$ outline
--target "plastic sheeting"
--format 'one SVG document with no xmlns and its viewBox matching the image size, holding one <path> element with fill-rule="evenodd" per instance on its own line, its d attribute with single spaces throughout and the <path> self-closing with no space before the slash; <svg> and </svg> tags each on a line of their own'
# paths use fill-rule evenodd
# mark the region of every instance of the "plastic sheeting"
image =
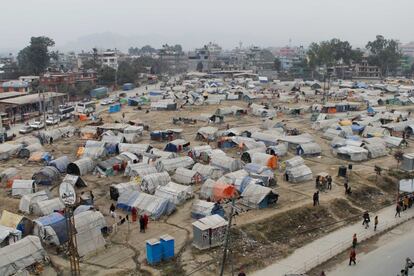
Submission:
<svg viewBox="0 0 414 276">
<path fill-rule="evenodd" d="M 81 257 L 94 252 L 103 248 L 106 244 L 105 240 L 102 235 L 101 229 L 107 226 L 104 216 L 98 211 L 86 211 L 78 214 L 74 216 L 75 226 L 77 232 L 76 236 L 78 253 Z"/>
<path fill-rule="evenodd" d="M 7 187 L 11 187 L 12 183 L 14 179 L 18 179 L 21 177 L 17 174 L 19 174 L 19 171 L 15 168 L 14 168 L 11 167 L 6 169 L 0 173 L 0 180 L 2 185 L 6 185 Z"/>
<path fill-rule="evenodd" d="M 219 201 L 225 199 L 229 199 L 235 196 L 236 192 L 235 188 L 233 185 L 216 182 L 215 182 L 211 180 L 207 180 L 202 186 L 200 192 L 200 198 L 204 199 L 208 199 L 214 201 Z"/>
<path fill-rule="evenodd" d="M 156 167 L 159 172 L 165 171 L 170 172 L 172 172 L 176 170 L 176 169 L 181 167 L 186 168 L 190 168 L 194 165 L 194 160 L 190 157 L 186 156 L 184 157 L 180 157 L 169 159 L 162 159 L 158 161 L 157 160 Z"/>
<path fill-rule="evenodd" d="M 208 165 L 205 165 L 200 163 L 197 163 L 193 166 L 192 170 L 193 170 L 201 174 L 204 179 L 208 179 L 209 178 L 215 180 L 219 179 L 223 174 L 223 171 L 220 169 L 219 168 Z"/>
<path fill-rule="evenodd" d="M 29 214 L 32 212 L 32 205 L 37 202 L 39 201 L 48 200 L 50 197 L 47 191 L 45 190 L 43 190 L 32 194 L 24 195 L 20 200 L 19 206 L 19 210 L 24 213 Z"/>
<path fill-rule="evenodd" d="M 63 210 L 65 206 L 64 205 L 60 198 L 56 198 L 52 199 L 35 202 L 33 205 L 33 213 L 38 216 L 45 216 L 59 210 Z"/>
<path fill-rule="evenodd" d="M 174 175 L 171 177 L 178 183 L 183 184 L 190 185 L 198 183 L 201 183 L 203 178 L 201 175 L 201 174 L 194 170 L 190 170 L 185 168 L 177 168 Z"/>
<path fill-rule="evenodd" d="M 214 166 L 219 168 L 226 172 L 231 172 L 236 171 L 242 168 L 242 164 L 240 160 L 235 159 L 225 155 L 220 154 L 216 154 L 212 156 L 210 163 L 211 166 Z"/>
<path fill-rule="evenodd" d="M 124 203 L 120 203 L 120 199 L 123 200 L 126 198 L 122 195 L 118 201 L 117 206 L 122 207 L 129 211 L 133 207 L 137 208 L 141 213 L 146 213 L 154 219 L 158 219 L 162 216 L 171 214 L 175 209 L 175 205 L 167 199 L 161 198 L 156 196 L 143 193 L 133 192 L 135 193 L 130 194 L 130 198 Z"/>
<path fill-rule="evenodd" d="M 12 188 L 12 196 L 21 196 L 30 194 L 34 193 L 36 189 L 36 185 L 33 180 L 24 180 L 16 179 L 13 181 Z"/>
<path fill-rule="evenodd" d="M 183 204 L 187 199 L 191 198 L 193 194 L 191 186 L 187 186 L 178 184 L 173 182 L 169 182 L 167 185 L 163 186 L 159 186 L 157 187 L 154 195 L 158 197 L 166 199 L 173 203 L 173 204 L 178 205 Z"/>
<path fill-rule="evenodd" d="M 119 152 L 130 152 L 139 155 L 141 155 L 149 151 L 150 149 L 151 148 L 149 144 L 135 144 L 119 143 L 118 146 Z"/>
<path fill-rule="evenodd" d="M 110 187 L 110 196 L 112 200 L 117 200 L 121 194 L 134 192 L 135 191 L 140 191 L 140 187 L 136 182 L 132 181 L 131 182 L 115 184 L 112 184 Z"/>
<path fill-rule="evenodd" d="M 157 172 L 156 168 L 148 164 L 144 163 L 129 163 L 126 168 L 124 174 L 126 176 L 135 177 L 139 176 L 141 177 L 145 176 L 149 174 L 157 173 Z"/>
<path fill-rule="evenodd" d="M 68 241 L 68 238 L 66 224 L 66 220 L 64 216 L 59 213 L 55 212 L 46 216 L 40 217 L 34 221 L 34 233 L 42 239 L 42 241 L 48 244 L 60 245 Z"/>
<path fill-rule="evenodd" d="M 21 149 L 18 153 L 18 157 L 21 158 L 29 158 L 33 152 L 42 151 L 43 151 L 43 146 L 39 143 L 34 143 L 36 144 L 31 144 L 26 147 Z"/>
<path fill-rule="evenodd" d="M 49 185 L 56 184 L 60 179 L 60 174 L 59 170 L 55 167 L 51 166 L 46 166 L 41 169 L 37 172 L 33 174 L 32 178 L 35 182 L 35 183 L 43 185 Z"/>
<path fill-rule="evenodd" d="M 94 162 L 91 158 L 85 157 L 87 158 L 82 158 L 78 160 L 69 164 L 68 163 L 67 172 L 69 174 L 73 174 L 79 176 L 83 176 L 87 174 L 88 173 L 92 172 L 95 166 Z"/>
<path fill-rule="evenodd" d="M 38 262 L 42 262 L 47 255 L 45 251 L 42 246 L 39 238 L 35 236 L 27 236 L 21 240 L 4 248 L 0 248 L 0 275 L 11 275 L 17 273 L 18 271 Z"/>
<path fill-rule="evenodd" d="M 141 186 L 141 190 L 150 194 L 153 194 L 158 186 L 163 186 L 167 184 L 172 180 L 167 172 L 162 172 L 160 173 L 150 174 L 143 177 L 142 179 Z"/>
<path fill-rule="evenodd" d="M 68 157 L 66 156 L 62 156 L 49 162 L 49 166 L 52 166 L 58 169 L 60 173 L 65 173 L 68 165 L 70 162 Z"/>
<path fill-rule="evenodd" d="M 19 144 L 3 143 L 4 144 L 0 144 L 0 160 L 6 160 L 15 155 L 23 148 L 23 144 Z"/>
</svg>

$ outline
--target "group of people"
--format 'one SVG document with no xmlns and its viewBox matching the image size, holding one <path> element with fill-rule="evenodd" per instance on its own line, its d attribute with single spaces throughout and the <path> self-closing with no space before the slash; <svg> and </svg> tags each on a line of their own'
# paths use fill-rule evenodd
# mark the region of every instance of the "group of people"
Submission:
<svg viewBox="0 0 414 276">
<path fill-rule="evenodd" d="M 412 207 L 414 199 L 414 197 L 406 195 L 404 196 L 399 198 L 399 199 L 396 206 L 396 210 L 395 217 L 400 217 L 401 210 L 402 211 L 404 211 Z"/>
<path fill-rule="evenodd" d="M 330 190 L 332 190 L 332 177 L 329 175 L 325 176 L 318 175 L 316 178 L 315 183 L 315 187 L 316 189 L 324 191 L 325 189 Z"/>
<path fill-rule="evenodd" d="M 149 220 L 149 216 L 146 214 L 140 215 L 138 219 L 138 211 L 134 206 L 131 210 L 131 215 L 132 223 L 136 222 L 138 220 L 138 222 L 140 227 L 140 231 L 141 233 L 145 233 L 145 232 L 148 227 Z M 112 203 L 110 207 L 110 214 L 112 218 L 116 219 L 117 215 L 116 217 L 115 209 L 116 209 L 114 204 Z M 129 217 L 127 214 L 126 218 L 122 219 L 125 221 L 125 219 L 129 221 Z"/>
</svg>

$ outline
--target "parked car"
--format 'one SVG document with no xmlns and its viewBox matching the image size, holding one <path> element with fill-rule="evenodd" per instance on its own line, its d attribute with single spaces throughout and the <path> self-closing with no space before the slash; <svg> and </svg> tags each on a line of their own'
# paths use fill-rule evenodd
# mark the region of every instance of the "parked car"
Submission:
<svg viewBox="0 0 414 276">
<path fill-rule="evenodd" d="M 45 125 L 43 121 L 39 120 L 37 120 L 29 124 L 32 128 L 36 130 L 44 128 Z"/>
<path fill-rule="evenodd" d="M 19 131 L 20 134 L 27 134 L 33 131 L 33 128 L 29 125 L 27 124 L 23 126 Z"/>
<path fill-rule="evenodd" d="M 60 118 L 57 116 L 48 116 L 46 120 L 46 124 L 49 125 L 55 125 L 59 123 L 60 122 Z"/>
</svg>

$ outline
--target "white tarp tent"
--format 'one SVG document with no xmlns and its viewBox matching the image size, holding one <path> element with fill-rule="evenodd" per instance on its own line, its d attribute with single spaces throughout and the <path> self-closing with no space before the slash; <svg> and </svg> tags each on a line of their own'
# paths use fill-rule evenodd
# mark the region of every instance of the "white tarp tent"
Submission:
<svg viewBox="0 0 414 276">
<path fill-rule="evenodd" d="M 35 180 L 24 180 L 16 179 L 13 181 L 12 188 L 12 196 L 21 196 L 34 193 L 37 187 L 37 186 L 34 181 Z"/>
<path fill-rule="evenodd" d="M 192 197 L 193 195 L 192 187 L 191 186 L 181 185 L 173 182 L 169 182 L 167 185 L 163 186 L 159 186 L 157 187 L 154 195 L 158 197 L 166 199 L 176 205 L 182 204 L 188 199 Z"/>
<path fill-rule="evenodd" d="M 19 206 L 19 210 L 24 213 L 29 214 L 32 212 L 32 205 L 37 202 L 40 201 L 47 200 L 50 198 L 48 192 L 45 190 L 44 190 L 31 194 L 24 195 L 20 200 Z"/>
</svg>

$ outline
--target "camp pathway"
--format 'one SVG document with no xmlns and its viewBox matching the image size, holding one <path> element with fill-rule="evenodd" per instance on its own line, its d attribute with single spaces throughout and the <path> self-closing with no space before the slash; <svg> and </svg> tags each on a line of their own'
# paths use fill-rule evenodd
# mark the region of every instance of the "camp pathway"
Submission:
<svg viewBox="0 0 414 276">
<path fill-rule="evenodd" d="M 351 247 L 353 233 L 357 233 L 358 241 L 360 242 L 410 219 L 414 217 L 414 208 L 409 209 L 401 214 L 401 218 L 395 218 L 395 206 L 391 206 L 380 210 L 376 213 L 370 213 L 371 221 L 370 226 L 367 230 L 362 225 L 362 219 L 354 224 L 335 231 L 304 246 L 296 250 L 286 258 L 279 261 L 261 270 L 257 271 L 251 275 L 258 276 L 283 276 L 287 274 L 296 274 L 305 273 L 340 253 Z M 379 222 L 376 233 L 373 229 L 373 219 L 378 214 Z"/>
</svg>

